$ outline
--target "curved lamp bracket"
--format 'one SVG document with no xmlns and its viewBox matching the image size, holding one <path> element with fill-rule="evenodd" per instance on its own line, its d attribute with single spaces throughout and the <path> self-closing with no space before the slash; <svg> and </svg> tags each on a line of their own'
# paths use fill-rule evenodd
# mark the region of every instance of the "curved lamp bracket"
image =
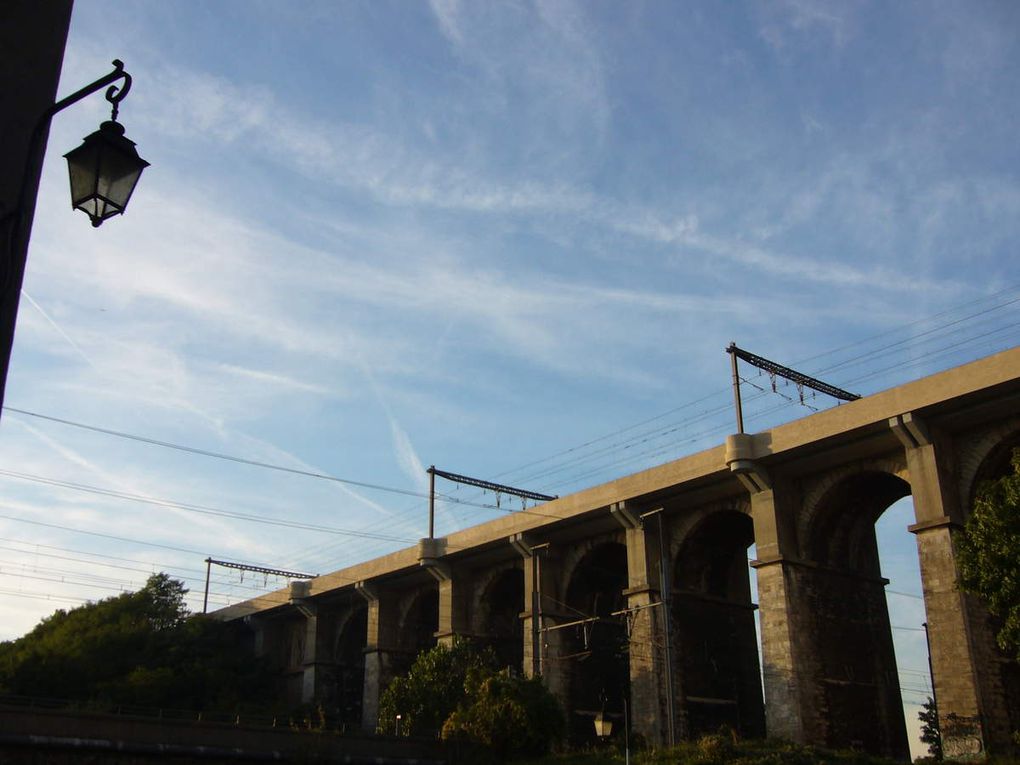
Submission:
<svg viewBox="0 0 1020 765">
<path fill-rule="evenodd" d="M 115 59 L 112 63 L 116 69 L 107 77 L 113 76 L 123 78 L 122 86 L 112 85 L 106 90 L 105 97 L 112 105 L 112 120 L 116 121 L 119 110 L 119 104 L 126 96 L 130 90 L 132 83 L 132 78 L 127 72 L 123 70 L 123 62 Z"/>
</svg>

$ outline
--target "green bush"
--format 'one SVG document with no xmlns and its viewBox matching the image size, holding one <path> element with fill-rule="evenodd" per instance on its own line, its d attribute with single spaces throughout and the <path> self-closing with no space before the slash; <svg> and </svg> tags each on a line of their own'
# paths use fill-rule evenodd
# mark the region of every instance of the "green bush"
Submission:
<svg viewBox="0 0 1020 765">
<path fill-rule="evenodd" d="M 468 672 L 465 701 L 447 719 L 442 730 L 443 740 L 465 740 L 484 745 L 505 756 L 539 756 L 548 752 L 553 744 L 562 738 L 564 726 L 563 715 L 556 700 L 539 680 L 512 676 L 507 673 L 492 674 L 476 671 Z"/>
<path fill-rule="evenodd" d="M 557 701 L 538 679 L 527 679 L 494 670 L 495 658 L 491 651 L 479 651 L 466 641 L 458 641 L 451 647 L 440 645 L 419 655 L 406 675 L 393 680 L 380 699 L 379 732 L 396 734 L 396 717 L 400 716 L 400 735 L 434 735 L 457 745 L 463 756 L 473 749 L 481 758 L 490 759 L 494 756 L 542 755 L 563 736 L 564 718 Z"/>
<path fill-rule="evenodd" d="M 378 729 L 380 733 L 396 734 L 396 715 L 401 715 L 399 735 L 438 736 L 445 721 L 465 698 L 465 684 L 469 670 L 491 669 L 495 661 L 491 652 L 480 652 L 466 641 L 456 641 L 452 647 L 439 645 L 418 655 L 407 674 L 394 679 L 384 692 L 380 700 Z"/>
</svg>

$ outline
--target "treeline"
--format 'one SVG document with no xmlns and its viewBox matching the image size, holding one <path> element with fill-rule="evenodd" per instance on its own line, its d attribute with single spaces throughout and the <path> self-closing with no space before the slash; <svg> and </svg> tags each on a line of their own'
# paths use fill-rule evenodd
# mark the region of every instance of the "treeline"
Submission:
<svg viewBox="0 0 1020 765">
<path fill-rule="evenodd" d="M 88 708 L 105 709 L 127 706 L 204 711 L 268 711 L 273 703 L 273 678 L 264 665 L 240 648 L 239 626 L 189 614 L 184 598 L 187 591 L 182 583 L 162 573 L 151 576 L 142 589 L 68 610 L 59 610 L 41 621 L 32 631 L 19 639 L 0 643 L 0 694 L 69 700 Z"/>
</svg>

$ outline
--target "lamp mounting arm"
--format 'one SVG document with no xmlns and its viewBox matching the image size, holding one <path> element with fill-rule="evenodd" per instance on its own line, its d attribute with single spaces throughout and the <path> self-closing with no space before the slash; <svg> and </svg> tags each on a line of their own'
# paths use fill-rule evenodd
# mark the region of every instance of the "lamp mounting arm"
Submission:
<svg viewBox="0 0 1020 765">
<path fill-rule="evenodd" d="M 119 103 L 125 98 L 129 91 L 132 83 L 132 78 L 124 69 L 124 63 L 116 58 L 112 63 L 114 67 L 113 71 L 55 103 L 47 109 L 40 120 L 40 124 L 47 124 L 55 114 L 107 86 L 105 97 L 113 106 L 112 119 L 116 120 L 119 108 Z M 119 88 L 115 83 L 119 80 L 124 80 L 123 84 Z"/>
</svg>

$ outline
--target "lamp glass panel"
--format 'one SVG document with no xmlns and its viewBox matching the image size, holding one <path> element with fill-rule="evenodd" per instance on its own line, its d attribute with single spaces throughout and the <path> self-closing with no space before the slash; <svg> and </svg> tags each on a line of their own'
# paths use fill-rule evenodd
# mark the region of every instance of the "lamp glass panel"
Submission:
<svg viewBox="0 0 1020 765">
<path fill-rule="evenodd" d="M 102 150 L 100 145 L 95 142 L 86 141 L 83 145 L 66 155 L 69 171 L 72 206 L 77 207 L 84 201 L 94 196 L 96 192 L 96 182 Z"/>
<path fill-rule="evenodd" d="M 89 214 L 95 223 L 123 212 L 143 169 L 149 164 L 137 155 L 133 143 L 123 137 L 123 129 L 112 123 L 104 123 L 100 130 L 86 137 L 81 146 L 65 155 L 68 160 L 73 207 Z"/>
<path fill-rule="evenodd" d="M 113 146 L 106 146 L 103 154 L 97 188 L 97 193 L 122 210 L 127 204 L 143 168 L 137 157 L 128 154 Z"/>
</svg>

